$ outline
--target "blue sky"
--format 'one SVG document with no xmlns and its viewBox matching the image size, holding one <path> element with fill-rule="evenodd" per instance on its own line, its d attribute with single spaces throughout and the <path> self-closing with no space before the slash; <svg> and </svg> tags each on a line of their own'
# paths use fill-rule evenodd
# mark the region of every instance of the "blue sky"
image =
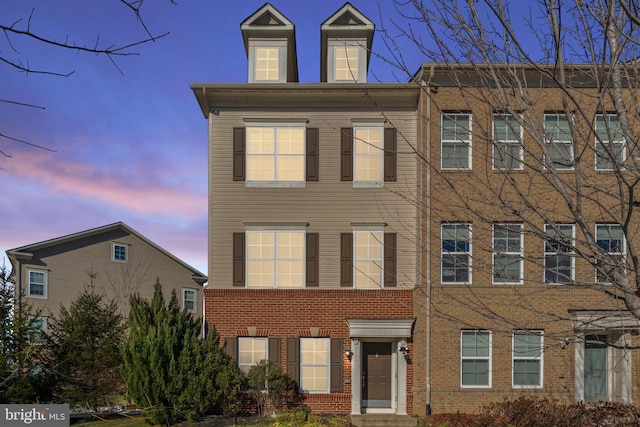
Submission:
<svg viewBox="0 0 640 427">
<path fill-rule="evenodd" d="M 261 0 L 184 0 L 175 5 L 166 0 L 145 1 L 141 14 L 152 35 L 170 32 L 165 38 L 130 49 L 140 54 L 115 58 L 116 67 L 108 58 L 74 51 L 66 51 L 13 36 L 0 40 L 1 55 L 33 68 L 73 74 L 67 77 L 22 73 L 0 62 L 0 99 L 37 105 L 44 108 L 29 108 L 0 101 L 0 133 L 56 151 L 45 151 L 0 137 L 0 150 L 13 156 L 9 159 L 0 156 L 0 254 L 12 248 L 120 221 L 125 223 L 202 272 L 207 274 L 207 124 L 188 85 L 193 82 L 247 82 L 247 62 L 239 24 L 265 3 Z M 56 0 L 11 0 L 3 2 L 0 22 L 24 28 L 33 9 L 30 25 L 32 32 L 82 45 L 122 45 L 148 37 L 132 13 L 118 1 Z M 344 0 L 272 0 L 272 4 L 295 24 L 300 82 L 319 82 L 320 25 L 344 4 Z M 376 24 L 377 31 L 385 27 L 395 35 L 394 23 L 406 24 L 390 0 L 352 0 L 353 5 Z M 407 81 L 409 76 L 376 56 L 390 57 L 380 34 L 375 35 L 369 81 Z M 397 39 L 410 72 L 416 71 L 424 60 L 406 40 Z"/>
</svg>

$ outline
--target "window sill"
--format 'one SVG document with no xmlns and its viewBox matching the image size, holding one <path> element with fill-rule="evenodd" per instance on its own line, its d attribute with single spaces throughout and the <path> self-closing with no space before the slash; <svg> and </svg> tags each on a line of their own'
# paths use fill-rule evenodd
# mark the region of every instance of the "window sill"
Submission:
<svg viewBox="0 0 640 427">
<path fill-rule="evenodd" d="M 353 188 L 383 188 L 384 186 L 383 182 L 379 181 L 354 181 L 353 184 Z"/>
<path fill-rule="evenodd" d="M 303 181 L 299 182 L 257 182 L 253 181 L 253 182 L 248 181 L 244 183 L 246 188 L 305 188 L 307 183 Z"/>
</svg>

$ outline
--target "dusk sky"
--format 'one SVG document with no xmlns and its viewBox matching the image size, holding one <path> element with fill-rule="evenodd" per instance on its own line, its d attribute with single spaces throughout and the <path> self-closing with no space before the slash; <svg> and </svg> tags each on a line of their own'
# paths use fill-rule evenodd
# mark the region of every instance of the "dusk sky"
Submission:
<svg viewBox="0 0 640 427">
<path fill-rule="evenodd" d="M 0 137 L 0 150 L 12 158 L 0 157 L 0 252 L 5 259 L 5 250 L 121 221 L 207 275 L 207 124 L 188 85 L 193 82 L 247 82 L 247 62 L 239 24 L 266 2 L 262 0 L 179 0 L 175 5 L 166 0 L 145 1 L 141 13 L 151 34 L 170 33 L 159 40 L 130 49 L 140 55 L 114 58 L 117 67 L 106 57 L 52 47 L 11 35 L 0 39 L 0 56 L 36 69 L 62 73 L 75 72 L 68 77 L 24 73 L 0 62 L 0 134 L 53 150 L 43 150 Z M 125 45 L 148 37 L 133 15 L 120 1 L 51 0 L 11 0 L 2 2 L 0 23 L 25 28 L 32 9 L 31 32 L 81 45 Z M 345 0 L 274 0 L 270 3 L 295 24 L 300 82 L 319 82 L 320 25 L 343 5 Z M 398 23 L 407 22 L 394 10 L 392 0 L 354 0 L 350 3 L 375 23 L 378 31 L 384 26 L 395 33 L 391 19 Z M 388 57 L 381 34 L 375 34 L 369 82 L 407 81 L 408 76 L 375 56 L 376 52 Z M 408 43 L 400 41 L 405 60 L 413 73 L 423 60 Z M 5 101 L 33 104 L 44 109 L 19 106 Z"/>
</svg>

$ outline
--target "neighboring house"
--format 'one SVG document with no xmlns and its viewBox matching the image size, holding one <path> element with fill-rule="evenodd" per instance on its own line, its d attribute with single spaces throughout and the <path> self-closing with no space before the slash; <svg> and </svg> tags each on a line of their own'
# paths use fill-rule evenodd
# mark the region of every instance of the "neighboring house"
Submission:
<svg viewBox="0 0 640 427">
<path fill-rule="evenodd" d="M 129 297 L 134 294 L 150 300 L 153 295 L 155 282 L 159 278 L 167 303 L 174 289 L 182 308 L 190 311 L 197 317 L 201 316 L 203 308 L 203 285 L 208 281 L 206 276 L 121 222 L 108 225 L 8 250 L 7 254 L 12 266 L 12 277 L 16 291 L 23 294 L 26 302 L 36 310 L 40 310 L 42 318 L 37 320 L 46 328 L 47 318 L 59 315 L 61 304 L 68 308 L 71 303 L 88 285 L 93 284 L 97 292 L 105 295 L 107 301 L 115 299 L 123 315 L 127 316 L 129 309 Z"/>
<path fill-rule="evenodd" d="M 406 415 L 414 413 L 414 329 L 424 328 L 424 318 L 417 320 L 413 307 L 414 293 L 420 279 L 417 262 L 418 228 L 417 109 L 420 92 L 418 84 L 383 84 L 366 82 L 374 24 L 348 2 L 321 24 L 321 82 L 298 83 L 294 24 L 271 5 L 266 3 L 240 25 L 248 59 L 248 83 L 198 83 L 190 84 L 209 126 L 209 259 L 210 283 L 205 290 L 205 320 L 221 334 L 221 344 L 244 372 L 264 358 L 279 364 L 296 380 L 308 406 L 313 411 L 341 413 Z M 394 425 L 416 421 L 406 416 L 397 418 Z"/>
<path fill-rule="evenodd" d="M 637 213 L 628 216 L 618 194 L 617 174 L 632 176 L 636 169 L 623 167 L 626 150 L 610 98 L 596 96 L 596 81 L 589 78 L 592 65 L 570 67 L 565 76 L 576 88 L 564 100 L 556 82 L 547 79 L 554 71 L 511 64 L 503 72 L 518 75 L 522 84 L 516 91 L 513 84 L 503 93 L 473 85 L 488 75 L 482 64 L 425 64 L 415 78 L 422 79 L 427 93 L 421 106 L 425 160 L 428 165 L 424 198 L 423 261 L 426 283 L 428 331 L 425 351 L 415 351 L 414 364 L 426 370 L 416 370 L 415 389 L 425 391 L 416 402 L 416 412 L 450 413 L 478 411 L 482 405 L 528 394 L 560 400 L 564 403 L 605 400 L 637 404 L 640 400 L 640 366 L 637 351 L 640 322 L 625 309 L 619 288 L 601 283 L 608 280 L 594 268 L 600 262 L 587 255 L 597 247 L 610 260 L 624 259 L 637 227 Z M 565 182 L 566 198 L 575 201 L 585 220 L 581 225 L 551 183 Z M 620 225 L 628 219 L 632 225 L 626 241 Z M 514 113 L 530 125 L 524 130 Z M 566 111 L 577 112 L 567 119 Z"/>
</svg>

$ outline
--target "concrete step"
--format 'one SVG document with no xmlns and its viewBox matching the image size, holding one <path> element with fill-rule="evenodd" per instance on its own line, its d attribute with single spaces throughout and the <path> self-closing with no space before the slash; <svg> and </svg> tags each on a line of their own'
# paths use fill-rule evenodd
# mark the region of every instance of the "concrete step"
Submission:
<svg viewBox="0 0 640 427">
<path fill-rule="evenodd" d="M 351 422 L 353 426 L 358 427 L 415 427 L 417 424 L 417 419 L 407 415 L 385 414 L 364 414 L 360 415 L 351 415 Z"/>
</svg>

